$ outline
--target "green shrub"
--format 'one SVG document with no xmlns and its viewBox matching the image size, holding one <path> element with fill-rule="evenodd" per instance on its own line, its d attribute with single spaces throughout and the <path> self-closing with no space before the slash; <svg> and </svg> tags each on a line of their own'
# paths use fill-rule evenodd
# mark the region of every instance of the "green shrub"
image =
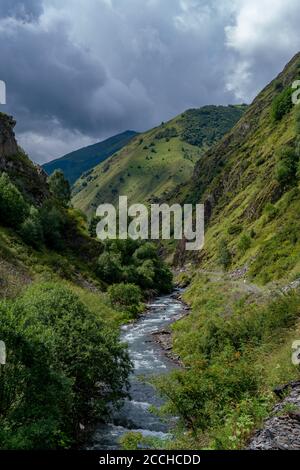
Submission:
<svg viewBox="0 0 300 470">
<path fill-rule="evenodd" d="M 219 245 L 218 254 L 218 261 L 221 266 L 223 266 L 224 269 L 226 269 L 230 266 L 232 258 L 231 252 L 229 251 L 226 240 L 222 239 Z"/>
<path fill-rule="evenodd" d="M 108 292 L 109 298 L 112 304 L 112 305 L 116 305 L 120 308 L 130 311 L 132 313 L 138 313 L 139 309 L 141 303 L 142 297 L 140 288 L 134 284 L 129 284 L 122 283 L 118 284 L 115 284 L 109 287 Z"/>
<path fill-rule="evenodd" d="M 247 234 L 243 234 L 240 239 L 238 243 L 238 247 L 239 251 L 243 254 L 250 248 L 251 244 L 251 239 Z"/>
<path fill-rule="evenodd" d="M 227 231 L 229 235 L 233 235 L 241 233 L 243 229 L 242 225 L 238 224 L 234 224 L 236 225 L 231 225 L 228 229 Z"/>
<path fill-rule="evenodd" d="M 11 181 L 9 177 L 6 173 L 2 173 L 0 177 L 0 216 L 1 222 L 5 225 L 16 228 L 20 226 L 28 213 L 28 206 L 25 201 L 22 195 L 16 187 Z"/>
<path fill-rule="evenodd" d="M 277 207 L 270 203 L 267 203 L 264 209 L 264 211 L 267 217 L 267 220 L 268 222 L 272 220 L 278 215 L 279 211 Z"/>
<path fill-rule="evenodd" d="M 153 261 L 151 259 L 147 259 L 139 266 L 136 268 L 137 277 L 139 280 L 139 285 L 144 288 L 155 288 L 155 281 L 154 283 L 155 275 L 155 270 Z"/>
<path fill-rule="evenodd" d="M 97 268 L 97 272 L 99 276 L 104 282 L 111 283 L 115 283 L 121 281 L 123 272 L 121 262 L 121 256 L 115 253 L 103 252 L 98 259 Z"/>
<path fill-rule="evenodd" d="M 53 174 L 48 178 L 48 182 L 50 190 L 53 195 L 59 202 L 62 206 L 66 207 L 69 205 L 71 197 L 71 191 L 69 182 L 65 178 L 63 172 L 60 170 L 55 170 Z"/>
<path fill-rule="evenodd" d="M 289 187 L 295 183 L 299 158 L 298 157 L 294 148 L 287 146 L 285 146 L 280 149 L 277 156 L 276 175 L 277 180 L 283 188 Z"/>
<path fill-rule="evenodd" d="M 30 209 L 29 215 L 22 224 L 20 229 L 20 233 L 23 240 L 29 245 L 36 247 L 42 246 L 44 240 L 44 236 L 39 211 L 32 205 Z"/>
<path fill-rule="evenodd" d="M 295 117 L 295 130 L 297 135 L 299 136 L 300 134 L 300 106 L 296 106 Z"/>
<path fill-rule="evenodd" d="M 82 304 L 77 296 L 67 289 L 57 284 L 42 284 L 28 289 L 22 297 L 10 304 L 0 304 L 1 317 L 0 336 L 6 343 L 8 360 L 0 377 L 0 426 L 1 448 L 53 448 L 69 446 L 73 439 L 78 423 L 96 416 L 102 418 L 108 414 L 112 404 L 116 405 L 126 394 L 127 379 L 131 366 L 125 347 L 118 340 L 118 334 L 107 329 L 99 318 Z"/>
<path fill-rule="evenodd" d="M 289 88 L 284 89 L 280 94 L 275 97 L 272 104 L 272 108 L 271 113 L 272 113 L 272 117 L 275 121 L 279 121 L 280 120 L 291 110 L 293 106 L 292 99 L 292 91 L 291 87 L 287 87 Z"/>
<path fill-rule="evenodd" d="M 172 290 L 172 274 L 169 268 L 160 257 L 158 251 L 158 246 L 153 243 L 139 240 L 134 240 L 133 239 L 108 241 L 104 243 L 104 251 L 99 258 L 97 271 L 100 278 L 104 281 L 110 284 L 122 281 L 126 283 L 132 283 L 138 285 L 143 288 L 144 296 L 147 297 L 147 290 L 154 289 L 158 292 L 167 293 Z"/>
<path fill-rule="evenodd" d="M 64 231 L 66 224 L 66 215 L 63 210 L 63 209 L 53 204 L 53 201 L 47 201 L 42 208 L 40 212 L 41 223 L 44 235 L 44 238 L 47 245 L 52 248 L 58 249 L 62 248 L 63 244 L 64 236 Z"/>
</svg>

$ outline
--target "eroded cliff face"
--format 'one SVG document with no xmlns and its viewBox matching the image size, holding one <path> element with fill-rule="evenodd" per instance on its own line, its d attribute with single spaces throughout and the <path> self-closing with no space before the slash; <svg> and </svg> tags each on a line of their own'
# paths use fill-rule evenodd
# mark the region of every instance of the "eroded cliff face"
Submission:
<svg viewBox="0 0 300 470">
<path fill-rule="evenodd" d="M 13 118 L 2 113 L 0 113 L 0 169 L 2 170 L 6 168 L 6 157 L 14 155 L 18 153 L 18 147 L 13 130 L 16 123 Z"/>
<path fill-rule="evenodd" d="M 49 196 L 49 192 L 47 182 L 47 176 L 43 169 L 39 165 L 35 165 L 18 145 L 15 137 L 14 130 L 16 122 L 12 117 L 2 113 L 0 113 L 0 173 L 5 172 L 9 175 L 16 186 L 28 197 L 35 203 L 40 204 Z"/>
</svg>

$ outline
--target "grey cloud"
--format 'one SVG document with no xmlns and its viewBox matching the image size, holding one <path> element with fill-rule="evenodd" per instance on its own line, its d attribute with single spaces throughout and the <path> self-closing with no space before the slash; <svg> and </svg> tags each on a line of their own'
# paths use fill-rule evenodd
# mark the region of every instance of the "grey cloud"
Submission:
<svg viewBox="0 0 300 470">
<path fill-rule="evenodd" d="M 223 104 L 248 100 L 277 73 L 299 46 L 298 33 L 299 15 L 296 10 L 297 0 L 274 2 L 271 13 L 262 20 L 260 10 L 272 4 L 271 0 L 166 0 L 48 0 L 11 1 L 2 0 L 0 6 L 0 78 L 7 83 L 8 104 L 4 110 L 15 115 L 18 121 L 17 132 L 21 142 L 37 161 L 43 161 L 56 157 L 63 153 L 126 129 L 144 130 L 189 108 L 209 104 Z M 278 26 L 283 23 L 285 37 L 278 37 Z"/>
<path fill-rule="evenodd" d="M 0 7 L 0 17 L 4 18 L 7 17 L 12 17 L 20 19 L 24 21 L 31 21 L 36 18 L 40 16 L 43 10 L 43 3 L 39 0 L 27 0 L 23 1 L 19 0 L 1 0 Z"/>
</svg>

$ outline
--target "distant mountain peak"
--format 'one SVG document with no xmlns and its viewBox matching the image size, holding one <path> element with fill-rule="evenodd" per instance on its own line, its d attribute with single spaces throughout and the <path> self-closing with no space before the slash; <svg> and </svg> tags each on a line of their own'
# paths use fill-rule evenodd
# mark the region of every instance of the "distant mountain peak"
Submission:
<svg viewBox="0 0 300 470">
<path fill-rule="evenodd" d="M 130 130 L 125 131 L 102 141 L 76 150 L 43 165 L 44 170 L 50 175 L 56 170 L 59 169 L 63 171 L 70 184 L 73 184 L 80 176 L 108 158 L 113 154 L 121 149 L 137 135 L 137 132 Z"/>
</svg>

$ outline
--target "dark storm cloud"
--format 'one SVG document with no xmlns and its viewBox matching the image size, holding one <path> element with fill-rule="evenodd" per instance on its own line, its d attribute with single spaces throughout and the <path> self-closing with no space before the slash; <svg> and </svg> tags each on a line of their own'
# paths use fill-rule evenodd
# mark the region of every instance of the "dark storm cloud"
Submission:
<svg viewBox="0 0 300 470">
<path fill-rule="evenodd" d="M 71 150 L 126 129 L 144 130 L 189 108 L 209 104 L 221 104 L 251 100 L 256 92 L 266 84 L 299 47 L 298 31 L 299 15 L 296 0 L 155 0 L 38 0 L 16 1 L 0 0 L 0 78 L 7 82 L 8 104 L 4 110 L 15 115 L 18 120 L 17 132 L 21 143 L 37 161 L 45 161 Z"/>
</svg>

